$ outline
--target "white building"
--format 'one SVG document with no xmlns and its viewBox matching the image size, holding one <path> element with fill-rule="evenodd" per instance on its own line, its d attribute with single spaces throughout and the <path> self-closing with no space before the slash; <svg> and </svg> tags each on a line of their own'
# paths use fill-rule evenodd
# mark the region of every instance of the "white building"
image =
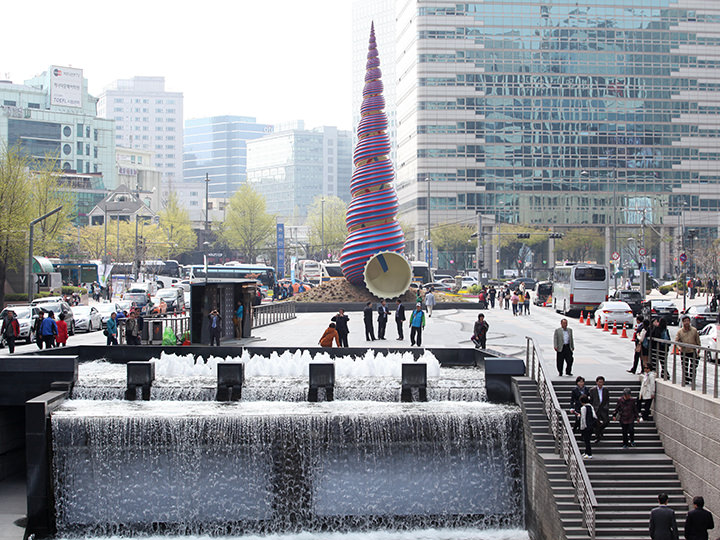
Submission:
<svg viewBox="0 0 720 540">
<path fill-rule="evenodd" d="M 134 191 L 139 197 L 153 212 L 157 213 L 162 208 L 161 201 L 162 175 L 159 170 L 151 165 L 153 152 L 147 150 L 133 149 L 121 147 L 116 147 L 116 164 L 119 183 Z"/>
<path fill-rule="evenodd" d="M 105 118 L 114 119 L 116 127 L 116 144 L 129 148 L 135 148 L 154 152 L 152 165 L 162 172 L 163 178 L 180 182 L 183 178 L 183 92 L 170 92 L 165 90 L 165 77 L 148 77 L 138 76 L 131 79 L 119 79 L 104 89 L 99 98 L 98 107 L 98 114 Z"/>
</svg>

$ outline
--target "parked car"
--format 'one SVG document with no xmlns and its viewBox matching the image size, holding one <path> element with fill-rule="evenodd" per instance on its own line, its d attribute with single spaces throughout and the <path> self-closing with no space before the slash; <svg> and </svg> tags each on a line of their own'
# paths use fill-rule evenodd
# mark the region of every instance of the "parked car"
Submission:
<svg viewBox="0 0 720 540">
<path fill-rule="evenodd" d="M 120 309 L 117 303 L 110 302 L 108 303 L 102 303 L 97 305 L 96 307 L 101 316 L 101 320 L 102 328 L 105 328 L 108 320 L 113 312 L 116 312 Z"/>
<path fill-rule="evenodd" d="M 545 302 L 552 296 L 553 285 L 551 281 L 542 281 L 536 283 L 533 290 L 534 294 L 532 296 L 534 304 L 540 306 Z"/>
<path fill-rule="evenodd" d="M 118 308 L 118 311 L 125 311 L 129 312 L 132 307 L 134 303 L 133 301 L 129 300 L 121 300 L 116 303 L 116 304 Z"/>
<path fill-rule="evenodd" d="M 145 313 L 151 308 L 150 297 L 144 292 L 127 292 L 123 294 L 122 299 L 123 303 L 129 302 L 130 306 L 122 309 L 128 310 L 132 307 L 140 308 L 141 312 Z"/>
<path fill-rule="evenodd" d="M 718 331 L 720 328 L 720 324 L 714 323 L 716 324 L 707 324 L 699 333 L 700 338 L 701 342 L 701 346 L 705 347 L 714 348 L 718 348 Z"/>
<path fill-rule="evenodd" d="M 159 290 L 156 297 L 162 299 L 166 304 L 168 312 L 180 312 L 185 309 L 184 290 L 178 287 L 171 287 Z"/>
<path fill-rule="evenodd" d="M 718 312 L 711 312 L 709 306 L 700 305 L 698 306 L 691 306 L 682 313 L 690 317 L 691 325 L 700 330 L 710 323 L 718 322 Z"/>
<path fill-rule="evenodd" d="M 599 318 L 601 326 L 607 322 L 610 327 L 614 324 L 621 326 L 624 324 L 632 326 L 634 322 L 633 311 L 627 303 L 622 301 L 607 301 L 600 304 L 599 305 L 595 312 L 595 317 Z"/>
<path fill-rule="evenodd" d="M 31 303 L 33 306 L 42 304 L 47 303 L 55 303 L 57 302 L 64 301 L 64 298 L 61 296 L 48 296 L 50 297 L 35 298 Z"/>
<path fill-rule="evenodd" d="M 537 282 L 535 279 L 528 277 L 519 277 L 514 279 L 507 283 L 511 290 L 515 290 L 515 289 L 519 288 L 521 283 L 524 283 L 526 289 L 533 290 Z"/>
<path fill-rule="evenodd" d="M 677 325 L 679 320 L 679 311 L 673 302 L 666 300 L 649 300 L 642 303 L 642 315 L 646 318 L 654 319 L 659 318 L 665 319 L 666 323 L 669 325 Z"/>
<path fill-rule="evenodd" d="M 162 298 L 158 296 L 151 297 L 151 304 L 149 310 L 150 313 L 154 315 L 161 315 L 167 313 L 167 304 Z"/>
<path fill-rule="evenodd" d="M 461 276 L 460 275 L 461 279 L 462 288 L 467 288 L 474 285 L 477 285 L 478 283 L 477 279 L 471 276 Z"/>
<path fill-rule="evenodd" d="M 11 310 L 15 312 L 20 329 L 19 335 L 17 339 L 25 341 L 30 344 L 35 338 L 33 331 L 34 325 L 39 313 L 39 308 L 35 306 L 25 305 L 10 305 L 0 312 L 0 335 L 2 335 L 3 323 L 6 313 Z M 6 347 L 6 342 L 4 334 L 0 340 L 0 347 Z"/>
<path fill-rule="evenodd" d="M 635 317 L 642 312 L 642 307 L 643 299 L 641 294 L 638 290 L 617 289 L 610 298 L 627 303 L 631 308 Z"/>
<path fill-rule="evenodd" d="M 426 283 L 422 285 L 422 289 L 428 290 L 431 286 L 436 291 L 452 291 L 453 286 L 446 283 L 438 282 L 429 282 L 431 283 Z"/>
<path fill-rule="evenodd" d="M 61 313 L 65 314 L 65 321 L 67 325 L 69 334 L 74 335 L 76 330 L 74 316 L 71 308 L 67 302 L 63 301 L 58 301 L 54 302 L 49 302 L 41 303 L 38 307 L 43 311 L 47 313 L 52 311 L 57 321 Z"/>
<path fill-rule="evenodd" d="M 74 318 L 75 330 L 90 332 L 102 329 L 102 316 L 96 307 L 83 305 L 71 307 Z"/>
</svg>

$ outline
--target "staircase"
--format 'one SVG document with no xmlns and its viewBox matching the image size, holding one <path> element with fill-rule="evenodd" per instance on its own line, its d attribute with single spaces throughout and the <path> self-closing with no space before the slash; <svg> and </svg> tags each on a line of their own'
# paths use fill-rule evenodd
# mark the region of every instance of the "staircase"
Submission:
<svg viewBox="0 0 720 540">
<path fill-rule="evenodd" d="M 593 445 L 593 458 L 584 461 L 598 504 L 596 519 L 596 538 L 611 540 L 628 540 L 636 538 L 649 538 L 648 529 L 650 510 L 658 505 L 657 495 L 663 491 L 669 495 L 669 506 L 675 509 L 679 528 L 682 530 L 687 511 L 687 505 L 682 488 L 672 461 L 665 453 L 654 421 L 635 422 L 635 447 L 623 449 L 620 423 L 611 421 L 606 429 L 602 441 Z M 639 381 L 629 382 L 606 382 L 605 387 L 609 390 L 611 398 L 610 416 L 625 387 L 629 387 L 636 398 L 639 392 Z M 568 411 L 571 391 L 575 385 L 574 380 L 569 379 L 552 383 L 563 408 Z M 579 432 L 576 436 L 580 450 L 585 451 Z"/>
<path fill-rule="evenodd" d="M 567 466 L 555 451 L 555 443 L 542 402 L 537 390 L 537 383 L 529 377 L 513 377 L 519 392 L 520 402 L 531 436 L 534 442 L 538 453 L 544 464 L 549 482 L 560 516 L 566 540 L 589 540 L 587 530 L 583 525 L 583 518 L 582 511 L 575 497 L 575 489 L 569 478 Z"/>
</svg>

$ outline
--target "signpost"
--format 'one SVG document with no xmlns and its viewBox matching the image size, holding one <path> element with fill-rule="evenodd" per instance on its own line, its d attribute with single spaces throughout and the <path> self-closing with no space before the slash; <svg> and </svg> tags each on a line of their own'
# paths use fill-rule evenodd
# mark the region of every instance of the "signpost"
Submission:
<svg viewBox="0 0 720 540">
<path fill-rule="evenodd" d="M 276 274 L 278 279 L 284 278 L 285 246 L 284 223 L 277 223 L 276 228 L 276 255 L 277 265 Z"/>
</svg>

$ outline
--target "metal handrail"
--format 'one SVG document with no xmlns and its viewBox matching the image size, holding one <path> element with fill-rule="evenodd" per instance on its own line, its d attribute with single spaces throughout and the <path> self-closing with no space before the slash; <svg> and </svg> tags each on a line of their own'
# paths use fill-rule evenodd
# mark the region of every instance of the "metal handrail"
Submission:
<svg viewBox="0 0 720 540">
<path fill-rule="evenodd" d="M 708 395 L 708 364 L 714 367 L 714 378 L 712 392 L 713 398 L 718 398 L 719 366 L 720 349 L 700 346 L 671 340 L 651 337 L 650 349 L 652 358 L 653 342 L 665 344 L 672 347 L 672 370 L 667 369 L 667 350 L 662 359 L 658 358 L 662 363 L 660 374 L 660 378 L 673 384 L 677 384 L 677 364 L 678 348 L 694 349 L 702 360 L 702 375 L 700 392 Z M 684 356 L 680 351 L 681 361 L 681 375 L 679 383 L 681 387 L 689 386 L 694 391 L 698 390 L 696 381 L 697 369 L 700 358 L 695 358 L 694 362 L 687 362 Z M 688 384 L 685 380 L 690 379 Z M 670 370 L 672 375 L 670 381 Z"/>
<path fill-rule="evenodd" d="M 256 328 L 296 318 L 296 305 L 295 301 L 285 301 L 266 304 L 253 307 L 252 312 L 252 328 Z"/>
<path fill-rule="evenodd" d="M 551 381 L 546 375 L 543 365 L 542 351 L 535 344 L 533 338 L 526 336 L 527 343 L 526 352 L 526 369 L 530 377 L 538 383 L 538 390 L 548 418 L 558 454 L 567 463 L 570 479 L 575 489 L 575 493 L 583 514 L 583 522 L 591 539 L 595 539 L 597 508 L 598 504 L 579 448 L 566 413 L 562 410 Z"/>
</svg>

